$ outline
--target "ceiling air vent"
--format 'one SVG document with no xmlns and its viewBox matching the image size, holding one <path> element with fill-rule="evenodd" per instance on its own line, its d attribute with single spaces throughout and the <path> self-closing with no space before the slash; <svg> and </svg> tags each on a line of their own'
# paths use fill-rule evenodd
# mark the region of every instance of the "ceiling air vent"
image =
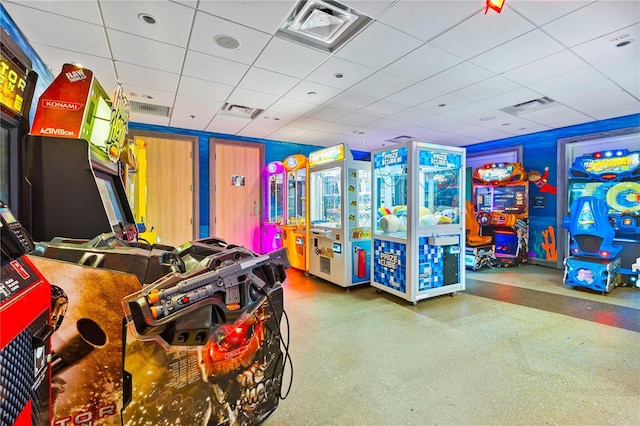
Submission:
<svg viewBox="0 0 640 426">
<path fill-rule="evenodd" d="M 262 109 L 249 107 L 235 104 L 225 103 L 221 109 L 220 114 L 232 116 L 252 120 L 259 116 L 264 110 Z"/>
<path fill-rule="evenodd" d="M 345 42 L 372 19 L 336 1 L 330 0 L 302 0 L 297 5 L 284 24 L 277 33 L 281 37 L 330 52 L 334 50 Z"/>
<path fill-rule="evenodd" d="M 402 135 L 403 136 L 398 136 L 394 138 L 389 139 L 385 140 L 388 142 L 395 143 L 401 143 L 409 141 L 415 140 L 415 138 L 410 136 Z"/>
<path fill-rule="evenodd" d="M 525 114 L 549 108 L 558 105 L 554 100 L 550 98 L 545 96 L 540 98 L 524 102 L 511 106 L 499 109 L 502 111 L 516 116 L 526 115 Z"/>
<path fill-rule="evenodd" d="M 166 117 L 170 117 L 171 108 L 168 106 L 147 103 L 135 101 L 130 101 L 130 111 L 133 113 L 137 113 L 158 116 Z"/>
</svg>

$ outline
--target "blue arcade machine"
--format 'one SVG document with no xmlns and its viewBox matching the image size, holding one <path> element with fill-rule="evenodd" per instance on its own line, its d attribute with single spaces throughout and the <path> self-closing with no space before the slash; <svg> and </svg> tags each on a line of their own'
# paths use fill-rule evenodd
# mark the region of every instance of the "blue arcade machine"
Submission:
<svg viewBox="0 0 640 426">
<path fill-rule="evenodd" d="M 570 214 L 563 218 L 563 227 L 569 230 L 571 238 L 570 247 L 570 256 L 564 260 L 565 268 L 564 283 L 572 287 L 585 287 L 605 294 L 618 285 L 638 287 L 639 272 L 634 264 L 640 256 L 640 151 L 614 150 L 593 153 L 576 158 L 568 173 L 570 178 L 568 189 L 569 196 Z"/>
</svg>

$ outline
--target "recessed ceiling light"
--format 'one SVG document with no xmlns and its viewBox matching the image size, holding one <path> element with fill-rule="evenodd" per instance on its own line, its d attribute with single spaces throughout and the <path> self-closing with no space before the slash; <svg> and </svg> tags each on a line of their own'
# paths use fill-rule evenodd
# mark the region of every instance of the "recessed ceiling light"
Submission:
<svg viewBox="0 0 640 426">
<path fill-rule="evenodd" d="M 309 96 L 314 96 L 318 93 L 317 92 L 311 91 L 306 94 Z"/>
<path fill-rule="evenodd" d="M 361 142 L 362 144 L 366 144 L 366 140 L 362 140 Z"/>
<path fill-rule="evenodd" d="M 156 23 L 156 19 L 151 15 L 144 13 L 142 13 L 138 15 L 138 19 L 145 23 L 150 24 L 154 24 Z"/>
<path fill-rule="evenodd" d="M 192 119 L 195 119 L 196 116 L 194 115 L 190 115 L 191 120 Z"/>
<path fill-rule="evenodd" d="M 237 39 L 232 36 L 223 34 L 220 34 L 214 37 L 215 43 L 221 47 L 227 49 L 237 49 L 240 47 L 240 43 Z"/>
<path fill-rule="evenodd" d="M 344 74 L 339 72 L 340 73 L 335 73 L 333 76 L 335 77 L 333 78 L 340 79 L 344 77 Z"/>
<path fill-rule="evenodd" d="M 439 107 L 444 107 L 447 105 L 445 103 L 441 103 L 441 104 L 436 105 Z"/>
<path fill-rule="evenodd" d="M 507 126 L 511 125 L 511 123 L 507 123 L 509 122 L 505 123 L 502 123 L 502 126 Z"/>
<path fill-rule="evenodd" d="M 621 41 L 615 45 L 617 46 L 615 47 L 622 47 L 626 46 L 630 44 L 635 40 L 633 39 L 629 39 Z"/>
<path fill-rule="evenodd" d="M 494 116 L 483 116 L 485 117 L 481 117 L 480 116 L 479 121 L 490 121 L 496 119 L 496 117 Z"/>
<path fill-rule="evenodd" d="M 518 129 L 518 130 L 522 131 L 528 129 L 526 127 L 522 127 Z"/>
</svg>

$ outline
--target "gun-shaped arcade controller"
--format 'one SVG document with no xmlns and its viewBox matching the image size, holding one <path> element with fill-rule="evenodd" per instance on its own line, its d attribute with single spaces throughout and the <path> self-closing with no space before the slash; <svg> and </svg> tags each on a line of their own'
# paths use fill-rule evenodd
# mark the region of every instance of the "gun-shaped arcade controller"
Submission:
<svg viewBox="0 0 640 426">
<path fill-rule="evenodd" d="M 157 340 L 166 350 L 176 346 L 183 350 L 190 346 L 197 348 L 206 344 L 217 336 L 215 332 L 221 325 L 238 323 L 241 318 L 249 315 L 262 304 L 268 293 L 280 287 L 286 276 L 285 270 L 289 265 L 286 249 L 280 249 L 265 255 L 258 255 L 243 247 L 235 247 L 204 258 L 195 269 L 184 273 L 176 272 L 171 273 L 139 291 L 123 299 L 123 304 L 131 330 L 139 340 Z"/>
</svg>

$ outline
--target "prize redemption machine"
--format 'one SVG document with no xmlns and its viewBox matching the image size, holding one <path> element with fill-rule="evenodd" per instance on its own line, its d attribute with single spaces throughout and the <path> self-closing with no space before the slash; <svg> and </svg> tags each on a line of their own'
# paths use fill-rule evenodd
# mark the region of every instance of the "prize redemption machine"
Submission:
<svg viewBox="0 0 640 426">
<path fill-rule="evenodd" d="M 40 97 L 30 135 L 25 138 L 26 162 L 26 182 L 22 200 L 30 214 L 25 224 L 35 241 L 47 241 L 60 236 L 71 238 L 90 239 L 102 233 L 115 232 L 119 238 L 131 241 L 136 239 L 137 229 L 120 174 L 120 153 L 125 142 L 125 134 L 128 117 L 128 103 L 120 85 L 116 91 L 113 104 L 91 71 L 71 64 L 65 64 L 61 72 Z"/>
<path fill-rule="evenodd" d="M 267 253 L 282 247 L 282 226 L 284 214 L 284 210 L 285 190 L 284 186 L 286 177 L 285 169 L 283 163 L 279 161 L 275 161 L 268 164 L 265 168 L 264 174 L 265 194 L 264 198 L 265 202 L 265 219 L 263 224 L 262 245 L 262 252 Z"/>
<path fill-rule="evenodd" d="M 564 260 L 565 268 L 564 283 L 572 287 L 584 287 L 604 293 L 608 292 L 618 285 L 638 286 L 638 270 L 635 266 L 640 260 L 640 151 L 614 150 L 593 153 L 577 157 L 569 170 L 568 201 L 570 208 L 569 216 L 563 218 L 562 226 L 570 231 L 570 256 Z"/>
<path fill-rule="evenodd" d="M 1 264 L 0 281 L 0 424 L 17 426 L 48 425 L 51 419 L 51 371 L 48 359 L 50 352 L 50 337 L 54 329 L 50 324 L 52 297 L 51 286 L 26 255 L 34 248 L 33 242 L 7 205 L 0 201 Z"/>
<path fill-rule="evenodd" d="M 465 256 L 465 264 L 468 268 L 476 270 L 484 266 L 506 266 L 521 265 L 527 261 L 528 234 L 528 183 L 524 169 L 520 163 L 491 163 L 476 169 L 473 173 L 473 203 L 467 203 L 467 228 L 468 232 Z"/>
<path fill-rule="evenodd" d="M 0 38 L 1 49 L 0 60 L 0 83 L 2 87 L 0 95 L 0 198 L 10 206 L 16 217 L 21 218 L 20 197 L 20 183 L 24 173 L 23 166 L 24 162 L 23 141 L 24 136 L 29 132 L 29 113 L 38 75 L 32 68 L 31 61 L 8 35 L 4 34 Z"/>
<path fill-rule="evenodd" d="M 369 162 L 353 160 L 351 152 L 343 144 L 313 152 L 309 155 L 310 201 L 309 205 L 311 225 L 310 234 L 309 273 L 346 288 L 355 285 L 370 282 L 371 208 L 371 170 Z"/>
<path fill-rule="evenodd" d="M 307 184 L 308 178 L 308 165 L 306 156 L 298 154 L 287 157 L 283 162 L 286 173 L 285 199 L 286 213 L 284 222 L 282 226 L 282 246 L 287 249 L 290 263 L 292 267 L 304 271 L 308 271 L 307 243 L 308 237 L 308 229 L 307 225 L 308 221 L 308 188 Z"/>
<path fill-rule="evenodd" d="M 372 285 L 379 291 L 386 291 L 413 303 L 426 298 L 464 290 L 465 267 L 462 257 L 465 245 L 464 217 L 460 213 L 460 202 L 463 198 L 465 170 L 465 149 L 412 141 L 390 149 L 373 151 L 373 207 L 376 212 L 376 219 L 373 229 Z"/>
</svg>

